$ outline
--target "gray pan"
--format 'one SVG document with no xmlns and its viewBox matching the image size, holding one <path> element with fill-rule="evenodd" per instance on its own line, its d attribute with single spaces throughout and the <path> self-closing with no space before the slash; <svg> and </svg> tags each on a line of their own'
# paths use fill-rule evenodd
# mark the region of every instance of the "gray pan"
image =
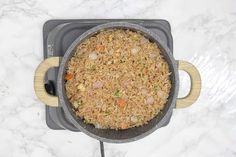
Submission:
<svg viewBox="0 0 236 157">
<path fill-rule="evenodd" d="M 191 63 L 184 61 L 176 61 L 173 56 L 167 45 L 163 43 L 157 35 L 149 30 L 139 25 L 125 22 L 111 22 L 109 23 L 103 24 L 92 28 L 84 33 L 75 40 L 68 49 L 63 57 L 54 57 L 48 58 L 41 63 L 39 65 L 35 73 L 34 86 L 35 92 L 38 98 L 47 105 L 56 107 L 60 104 L 69 120 L 81 131 L 90 136 L 104 142 L 117 143 L 129 142 L 137 140 L 142 138 L 148 135 L 157 129 L 161 127 L 169 121 L 169 116 L 171 115 L 174 108 L 181 108 L 189 106 L 194 103 L 200 94 L 201 84 L 201 80 L 200 75 L 198 71 Z M 167 102 L 163 110 L 156 116 L 146 124 L 142 126 L 128 129 L 124 130 L 102 129 L 95 128 L 93 125 L 84 123 L 83 119 L 77 117 L 72 110 L 70 103 L 65 93 L 65 82 L 64 77 L 66 69 L 67 63 L 74 53 L 77 46 L 86 39 L 96 34 L 102 30 L 109 29 L 114 28 L 128 29 L 133 31 L 137 31 L 141 33 L 151 41 L 157 43 L 160 49 L 162 54 L 167 62 L 168 62 L 171 73 L 170 77 L 172 85 L 169 97 Z M 52 67 L 59 67 L 59 70 L 57 78 L 57 89 L 58 97 L 53 96 L 46 93 L 44 86 L 44 77 L 47 70 Z M 177 98 L 179 87 L 179 77 L 178 70 L 182 70 L 186 71 L 189 75 L 191 79 L 191 88 L 189 93 L 186 97 L 179 99 Z"/>
</svg>

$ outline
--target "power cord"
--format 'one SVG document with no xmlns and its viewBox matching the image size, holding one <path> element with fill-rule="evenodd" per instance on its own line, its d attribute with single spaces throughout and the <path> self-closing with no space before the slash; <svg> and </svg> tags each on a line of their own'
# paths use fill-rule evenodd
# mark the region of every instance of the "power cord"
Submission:
<svg viewBox="0 0 236 157">
<path fill-rule="evenodd" d="M 105 157 L 104 149 L 104 145 L 102 141 L 98 141 L 100 142 L 100 147 L 101 157 Z"/>
</svg>

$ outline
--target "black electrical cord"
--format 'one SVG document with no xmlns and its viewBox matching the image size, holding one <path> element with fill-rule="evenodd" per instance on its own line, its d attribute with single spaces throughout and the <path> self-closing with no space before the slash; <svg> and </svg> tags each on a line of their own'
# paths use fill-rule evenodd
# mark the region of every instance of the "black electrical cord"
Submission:
<svg viewBox="0 0 236 157">
<path fill-rule="evenodd" d="M 102 141 L 98 141 L 100 142 L 100 147 L 101 157 L 105 157 L 104 150 L 104 145 Z"/>
</svg>

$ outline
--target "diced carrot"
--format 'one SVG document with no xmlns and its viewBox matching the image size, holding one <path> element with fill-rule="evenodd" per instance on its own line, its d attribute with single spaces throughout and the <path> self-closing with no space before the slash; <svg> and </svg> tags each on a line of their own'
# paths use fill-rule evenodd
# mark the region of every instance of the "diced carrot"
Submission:
<svg viewBox="0 0 236 157">
<path fill-rule="evenodd" d="M 105 46 L 100 44 L 98 45 L 96 45 L 95 50 L 98 52 L 103 52 L 105 50 Z"/>
<path fill-rule="evenodd" d="M 120 125 L 121 129 L 127 129 L 128 127 L 128 125 L 124 122 L 123 121 Z"/>
<path fill-rule="evenodd" d="M 65 76 L 65 80 L 69 80 L 73 78 L 73 74 L 71 73 L 67 73 Z"/>
<path fill-rule="evenodd" d="M 127 106 L 127 103 L 125 99 L 119 99 L 118 98 L 117 103 L 120 108 L 123 108 Z"/>
</svg>

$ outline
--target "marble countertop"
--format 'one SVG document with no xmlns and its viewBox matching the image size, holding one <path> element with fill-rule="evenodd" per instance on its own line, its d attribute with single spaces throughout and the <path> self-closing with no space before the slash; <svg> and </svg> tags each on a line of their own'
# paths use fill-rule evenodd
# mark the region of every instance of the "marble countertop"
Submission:
<svg viewBox="0 0 236 157">
<path fill-rule="evenodd" d="M 185 109 L 175 109 L 169 125 L 156 131 L 147 137 L 135 142 L 124 144 L 111 144 L 105 143 L 105 152 L 107 157 L 141 157 L 145 156 L 154 157 L 158 156 L 167 157 L 179 156 L 184 157 L 212 157 L 232 157 L 236 156 L 236 56 L 236 0 L 230 0 L 177 0 L 104 0 L 99 1 L 91 0 L 69 0 L 65 1 L 51 0 L 0 0 L 0 7 L 0 130 L 0 157 L 85 157 L 100 156 L 99 142 L 82 133 L 50 130 L 45 124 L 45 106 L 36 98 L 33 88 L 33 78 L 36 67 L 43 60 L 42 33 L 42 27 L 45 21 L 51 19 L 72 18 L 76 19 L 93 18 L 132 18 L 155 19 L 167 19 L 171 24 L 174 41 L 174 55 L 176 59 L 186 60 L 196 65 L 202 75 L 202 89 L 200 97 L 196 103 Z M 189 78 L 184 72 L 180 72 L 180 96 L 184 96 L 188 92 L 189 86 Z"/>
</svg>

